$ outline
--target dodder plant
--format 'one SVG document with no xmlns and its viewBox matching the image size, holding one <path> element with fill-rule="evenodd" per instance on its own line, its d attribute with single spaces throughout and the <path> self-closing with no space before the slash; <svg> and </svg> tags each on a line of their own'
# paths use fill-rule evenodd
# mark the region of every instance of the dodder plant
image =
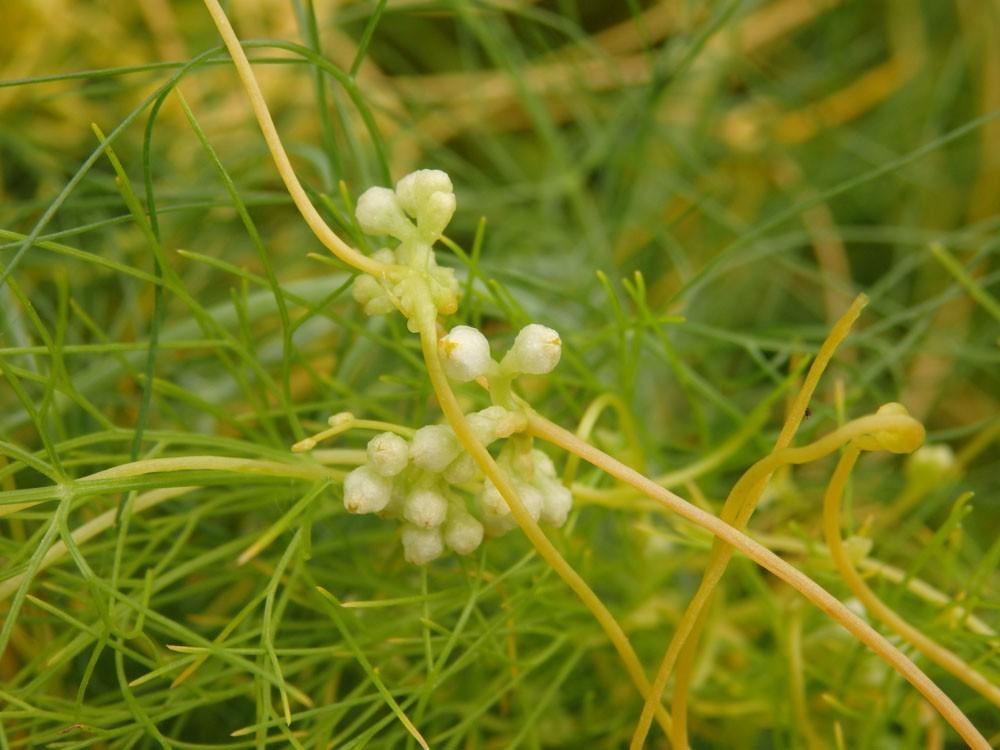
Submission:
<svg viewBox="0 0 1000 750">
<path fill-rule="evenodd" d="M 432 248 L 454 211 L 455 201 L 447 174 L 429 169 L 406 176 L 397 183 L 395 192 L 383 187 L 371 189 L 359 198 L 357 217 L 365 231 L 393 236 L 400 244 L 368 257 L 348 245 L 325 224 L 301 187 L 283 147 L 241 44 L 216 0 L 204 0 L 236 65 L 270 150 L 291 197 L 316 235 L 336 257 L 365 274 L 357 279 L 353 294 L 371 315 L 396 309 L 406 317 L 408 328 L 419 336 L 426 371 L 448 427 L 426 426 L 418 448 L 417 432 L 407 450 L 383 434 L 369 445 L 370 462 L 348 477 L 344 498 L 348 509 L 397 512 L 406 520 L 403 541 L 408 559 L 421 564 L 435 558 L 443 549 L 439 526 L 455 551 L 473 548 L 479 534 L 460 498 L 446 497 L 446 486 L 481 475 L 480 520 L 492 524 L 507 512 L 543 557 L 592 612 L 615 647 L 632 682 L 647 701 L 631 744 L 641 748 L 654 716 L 677 747 L 686 747 L 684 678 L 677 684 L 674 721 L 659 702 L 675 660 L 686 643 L 694 643 L 703 609 L 734 550 L 738 550 L 786 582 L 857 637 L 916 687 L 972 748 L 988 748 L 987 741 L 949 697 L 903 653 L 818 584 L 741 532 L 772 473 L 781 465 L 813 461 L 847 445 L 849 457 L 861 450 L 913 451 L 923 443 L 924 429 L 897 404 L 888 404 L 873 415 L 856 419 L 824 438 L 802 448 L 789 447 L 823 369 L 865 302 L 860 297 L 836 327 L 809 371 L 772 454 L 753 466 L 734 488 L 720 518 L 710 515 L 540 415 L 510 389 L 517 372 L 547 372 L 558 362 L 559 338 L 550 328 L 528 326 L 499 365 L 490 358 L 488 344 L 476 330 L 461 325 L 444 336 L 440 318 L 457 310 L 457 287 L 451 275 L 436 264 Z M 545 440 L 588 462 L 715 535 L 717 542 L 701 588 L 679 624 L 652 686 L 619 622 L 544 534 L 538 519 L 562 520 L 566 495 L 555 487 L 553 472 L 531 447 L 531 439 Z M 509 440 L 497 460 L 486 446 L 502 433 L 495 425 L 483 429 L 476 424 L 491 419 L 464 413 L 449 383 L 449 375 L 460 381 L 479 379 L 489 392 Z M 406 451 L 420 475 L 414 481 L 390 482 L 406 469 L 402 457 Z M 680 664 L 690 669 L 690 648 Z M 393 498 L 402 485 L 410 495 Z M 387 460 L 381 455 L 384 447 L 393 455 Z M 408 728 L 425 744 L 408 719 Z M 842 482 L 843 467 L 834 480 Z"/>
<path fill-rule="evenodd" d="M 305 505 L 318 502 L 327 481 L 343 481 L 344 508 L 353 513 L 376 513 L 399 521 L 404 557 L 421 566 L 450 551 L 465 555 L 477 549 L 485 538 L 520 528 L 541 556 L 583 602 L 603 628 L 645 703 L 631 745 L 641 747 L 654 720 L 679 748 L 687 744 L 687 693 L 708 605 L 736 549 L 792 586 L 908 679 L 972 747 L 987 747 L 986 741 L 950 699 L 898 649 L 808 577 L 742 532 L 774 473 L 786 465 L 806 463 L 842 451 L 824 500 L 825 536 L 838 571 L 868 610 L 921 652 L 999 707 L 998 688 L 962 659 L 907 624 L 865 586 L 840 538 L 839 504 L 851 469 L 862 451 L 911 452 L 923 443 L 923 427 L 896 404 L 886 404 L 874 414 L 856 419 L 806 446 L 791 445 L 822 373 L 865 304 L 860 298 L 835 326 L 810 367 L 772 452 L 753 465 L 733 487 L 719 518 L 709 514 L 542 416 L 514 390 L 520 374 L 544 375 L 557 365 L 562 346 L 557 332 L 535 322 L 523 328 L 506 354 L 495 359 L 486 335 L 474 328 L 447 320 L 457 312 L 459 288 L 450 270 L 436 264 L 434 249 L 455 210 L 455 194 L 446 173 L 425 169 L 404 177 L 393 187 L 371 187 L 357 200 L 356 217 L 364 232 L 389 239 L 385 247 L 368 256 L 347 244 L 324 222 L 295 176 L 243 50 L 217 2 L 206 0 L 244 83 L 269 148 L 292 199 L 313 232 L 335 256 L 359 272 L 352 292 L 367 315 L 403 314 L 410 330 L 419 337 L 424 367 L 444 416 L 444 424 L 403 425 L 342 414 L 331 416 L 329 430 L 298 442 L 292 450 L 308 453 L 322 441 L 352 429 L 375 431 L 363 455 L 343 451 L 340 463 L 357 466 L 346 474 L 316 461 L 285 461 L 282 455 L 253 459 L 201 455 L 131 461 L 72 481 L 27 454 L 16 458 L 52 479 L 52 486 L 25 491 L 3 510 L 28 510 L 43 498 L 59 500 L 59 507 L 24 571 L 0 583 L 0 599 L 11 599 L 0 634 L 0 653 L 9 642 L 23 604 L 46 605 L 27 589 L 38 572 L 69 554 L 92 588 L 91 595 L 115 601 L 106 625 L 113 634 L 135 620 L 127 632 L 141 638 L 143 618 L 156 615 L 131 602 L 117 603 L 114 576 L 110 585 L 91 574 L 78 546 L 115 523 L 119 514 L 110 509 L 69 534 L 65 523 L 73 495 L 148 474 L 224 471 L 321 483 L 237 558 L 246 565 L 287 527 Z M 544 533 L 565 523 L 573 498 L 538 443 L 547 442 L 599 469 L 717 537 L 698 592 L 678 622 L 652 683 L 619 622 Z M 272 579 L 220 633 L 223 642 L 252 608 L 263 599 L 266 613 L 261 649 L 274 668 L 270 674 L 254 673 L 268 692 L 272 686 L 281 693 L 285 722 L 291 723 L 290 699 L 310 707 L 309 696 L 282 681 L 280 661 L 267 632 L 277 607 L 275 591 L 304 535 L 297 534 L 275 567 L 265 569 Z M 411 716 L 356 648 L 355 655 L 407 731 L 424 746 L 418 713 Z M 125 505 L 123 519 L 190 491 L 190 487 L 160 487 Z M 478 383 L 492 405 L 466 414 L 450 383 Z M 172 681 L 175 686 L 188 680 L 213 651 L 214 643 L 186 647 L 192 662 Z M 107 149 L 137 223 L 152 233 L 109 145 Z M 166 663 L 133 682 L 138 685 L 168 673 L 174 666 Z M 235 651 L 225 654 L 239 668 L 253 673 L 254 666 Z M 671 675 L 675 676 L 670 712 L 661 703 Z M 116 550 L 115 577 L 120 566 L 122 533 Z M 344 643 L 354 649 L 349 630 L 342 629 Z M 143 720 L 152 736 L 160 737 L 153 723 Z"/>
</svg>

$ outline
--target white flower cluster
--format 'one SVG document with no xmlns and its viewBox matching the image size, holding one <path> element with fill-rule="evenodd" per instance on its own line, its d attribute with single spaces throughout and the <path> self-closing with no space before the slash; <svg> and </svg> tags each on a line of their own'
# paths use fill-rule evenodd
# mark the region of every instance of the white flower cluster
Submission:
<svg viewBox="0 0 1000 750">
<path fill-rule="evenodd" d="M 428 292 L 440 314 L 453 314 L 457 308 L 458 286 L 453 270 L 437 266 L 432 246 L 440 238 L 457 207 L 451 178 L 441 170 L 419 170 L 399 179 L 394 190 L 382 187 L 372 187 L 359 197 L 355 213 L 362 230 L 371 235 L 389 235 L 400 242 L 394 249 L 384 248 L 377 251 L 372 258 L 387 264 L 397 264 L 417 273 L 395 278 L 379 278 L 366 274 L 359 275 L 354 282 L 353 296 L 368 315 L 386 314 L 398 307 L 412 323 L 419 295 Z"/>
<path fill-rule="evenodd" d="M 402 521 L 402 542 L 406 560 L 421 566 L 443 555 L 446 547 L 465 556 L 478 548 L 485 533 L 495 537 L 515 527 L 509 508 L 492 483 L 485 481 L 449 426 L 429 425 L 418 429 L 409 441 L 389 431 L 375 436 L 367 445 L 367 462 L 349 473 L 344 482 L 344 506 L 351 513 L 372 513 Z M 544 453 L 513 439 L 502 446 L 498 461 L 511 477 L 532 518 L 556 526 L 562 526 L 572 505 L 571 493 L 558 481 L 552 462 Z M 476 438 L 484 447 L 523 431 L 527 425 L 524 416 L 496 405 L 466 416 Z"/>
<path fill-rule="evenodd" d="M 439 340 L 439 353 L 447 376 L 458 382 L 467 382 L 495 372 L 509 376 L 524 374 L 542 375 L 552 371 L 558 363 L 561 355 L 561 339 L 555 330 L 539 324 L 529 324 L 519 332 L 511 348 L 498 365 L 492 358 L 488 341 L 480 331 L 469 326 L 461 325 L 455 327 Z"/>
</svg>

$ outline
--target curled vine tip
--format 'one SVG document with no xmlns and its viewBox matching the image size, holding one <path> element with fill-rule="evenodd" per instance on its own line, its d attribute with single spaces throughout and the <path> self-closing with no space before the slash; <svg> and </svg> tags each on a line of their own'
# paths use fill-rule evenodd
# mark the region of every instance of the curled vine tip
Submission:
<svg viewBox="0 0 1000 750">
<path fill-rule="evenodd" d="M 876 416 L 895 417 L 903 417 L 903 419 L 894 419 L 886 425 L 885 429 L 878 429 L 869 434 L 860 436 L 853 440 L 854 445 L 861 450 L 872 451 L 884 450 L 895 453 L 911 453 L 919 448 L 923 444 L 926 434 L 923 425 L 918 421 L 910 416 L 903 404 L 892 402 L 884 405 L 877 410 Z"/>
</svg>

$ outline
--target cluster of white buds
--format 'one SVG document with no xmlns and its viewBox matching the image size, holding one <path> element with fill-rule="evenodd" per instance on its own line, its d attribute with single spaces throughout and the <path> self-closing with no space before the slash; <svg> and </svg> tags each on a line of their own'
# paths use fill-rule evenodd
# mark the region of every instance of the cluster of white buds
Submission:
<svg viewBox="0 0 1000 750">
<path fill-rule="evenodd" d="M 507 450 L 509 443 L 501 453 L 498 463 L 512 479 L 514 487 L 532 519 L 560 528 L 565 522 L 572 505 L 572 494 L 558 479 L 551 459 L 544 453 L 536 449 L 520 453 Z M 517 525 L 506 502 L 492 482 L 486 479 L 478 498 L 487 532 L 495 537 L 512 529 Z"/>
<path fill-rule="evenodd" d="M 441 556 L 447 548 L 464 555 L 480 547 L 484 534 L 501 535 L 516 526 L 509 507 L 492 483 L 485 479 L 450 427 L 430 424 L 415 431 L 409 441 L 391 431 L 377 435 L 368 442 L 366 463 L 347 474 L 343 487 L 345 508 L 351 513 L 373 513 L 400 520 L 405 559 L 421 566 Z M 443 316 L 456 312 L 459 288 L 453 272 L 436 264 L 433 248 L 457 209 L 454 191 L 449 175 L 439 170 L 419 170 L 402 178 L 393 189 L 375 186 L 359 196 L 355 217 L 365 233 L 395 238 L 397 246 L 376 251 L 372 257 L 385 266 L 378 276 L 363 273 L 355 281 L 352 294 L 368 315 L 385 314 L 397 308 L 407 317 L 410 330 L 417 331 L 429 300 Z M 559 481 L 550 458 L 532 447 L 531 439 L 521 434 L 528 424 L 524 414 L 495 405 L 466 416 L 474 437 L 484 448 L 506 438 L 496 460 L 509 477 L 532 519 L 557 527 L 564 524 L 572 504 L 572 495 Z M 450 379 L 464 383 L 485 377 L 496 401 L 511 407 L 510 380 L 521 374 L 540 375 L 554 370 L 561 356 L 561 339 L 554 329 L 531 323 L 518 333 L 511 348 L 499 362 L 492 358 L 489 342 L 480 330 L 464 325 L 456 326 L 437 342 L 441 365 Z M 337 427 L 331 423 L 331 430 L 298 443 L 296 448 L 308 450 Z"/>
<path fill-rule="evenodd" d="M 394 237 L 399 243 L 394 249 L 384 248 L 377 251 L 372 258 L 386 264 L 405 268 L 409 271 L 401 276 L 379 278 L 365 273 L 357 277 L 352 290 L 354 298 L 369 315 L 385 314 L 397 308 L 409 319 L 411 328 L 415 326 L 414 319 L 420 296 L 428 292 L 439 314 L 453 314 L 457 308 L 459 286 L 452 270 L 437 265 L 432 247 L 440 238 L 456 209 L 456 201 L 451 180 L 445 172 L 438 170 L 419 170 L 399 179 L 394 190 L 383 187 L 372 187 L 358 198 L 355 213 L 360 226 L 367 234 Z"/>
<path fill-rule="evenodd" d="M 521 374 L 541 375 L 552 371 L 559 362 L 561 354 L 561 339 L 555 330 L 539 324 L 529 324 L 518 333 L 511 348 L 498 364 L 492 359 L 488 341 L 480 331 L 469 326 L 460 325 L 453 328 L 439 340 L 438 347 L 443 366 L 448 377 L 458 382 L 466 382 L 494 374 L 513 376 Z"/>
<path fill-rule="evenodd" d="M 404 555 L 409 562 L 423 566 L 442 555 L 447 548 L 465 556 L 478 548 L 486 532 L 494 537 L 515 527 L 508 507 L 490 482 L 485 481 L 449 426 L 429 425 L 418 429 L 409 440 L 387 431 L 372 438 L 367 445 L 367 462 L 348 473 L 343 486 L 345 508 L 351 513 L 374 513 L 401 521 Z M 555 526 L 562 526 L 572 505 L 571 493 L 558 480 L 551 460 L 524 440 L 508 440 L 501 449 L 499 462 L 513 480 L 521 498 L 534 519 Z M 525 431 L 525 416 L 496 405 L 466 416 L 476 438 L 485 447 Z"/>
</svg>

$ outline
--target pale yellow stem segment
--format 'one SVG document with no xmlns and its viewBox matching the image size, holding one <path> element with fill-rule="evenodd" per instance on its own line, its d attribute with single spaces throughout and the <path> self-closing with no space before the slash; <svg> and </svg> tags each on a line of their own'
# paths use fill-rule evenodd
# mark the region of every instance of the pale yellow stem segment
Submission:
<svg viewBox="0 0 1000 750">
<path fill-rule="evenodd" d="M 253 459 L 206 455 L 147 459 L 120 465 L 94 473 L 77 480 L 77 484 L 82 486 L 93 481 L 141 476 L 152 473 L 205 470 L 313 480 L 325 479 L 335 475 L 333 471 L 320 466 L 301 463 L 289 463 L 260 459 Z"/>
<path fill-rule="evenodd" d="M 911 683 L 974 750 L 990 750 L 987 741 L 955 703 L 903 653 L 814 581 L 760 544 L 720 519 L 696 507 L 605 453 L 582 441 L 570 432 L 533 412 L 528 413 L 528 427 L 531 434 L 575 454 L 611 476 L 632 486 L 661 505 L 708 531 L 790 585 L 821 610 L 846 629 Z"/>
<path fill-rule="evenodd" d="M 889 435 L 898 442 L 897 448 L 913 451 L 923 442 L 925 433 L 922 425 L 911 417 L 899 414 L 876 414 L 856 419 L 806 446 L 776 450 L 749 468 L 732 489 L 721 514 L 721 520 L 739 530 L 744 528 L 756 504 L 755 493 L 775 470 L 785 465 L 811 462 L 826 456 L 852 440 L 869 441 L 872 449 L 881 449 L 874 435 Z M 711 557 L 698 589 L 679 621 L 653 684 L 654 690 L 663 688 L 675 663 L 684 654 L 678 673 L 679 684 L 675 689 L 675 705 L 679 695 L 685 708 L 687 679 L 693 666 L 693 650 L 683 651 L 684 643 L 693 644 L 691 637 L 703 628 L 707 610 L 715 589 L 735 551 L 717 540 L 712 549 L 717 553 Z M 641 746 L 649 726 L 647 703 L 633 739 L 633 750 Z M 672 739 L 676 748 L 684 747 L 687 741 L 686 732 L 678 731 L 676 719 Z M 680 683 L 681 668 L 686 680 Z"/>
<path fill-rule="evenodd" d="M 229 21 L 217 0 L 204 0 L 205 5 L 215 24 L 229 52 L 249 98 L 253 111 L 273 159 L 288 192 L 304 220 L 319 240 L 341 261 L 359 270 L 382 279 L 394 267 L 374 260 L 348 245 L 330 228 L 315 208 L 298 180 L 278 134 L 254 73 L 239 41 Z"/>
<path fill-rule="evenodd" d="M 654 689 L 644 708 L 632 742 L 633 750 L 643 744 L 649 725 L 650 701 L 660 701 L 675 662 L 679 658 L 678 673 L 673 695 L 672 710 L 675 716 L 673 732 L 671 736 L 673 746 L 680 749 L 687 748 L 687 695 L 700 633 L 704 627 L 706 613 L 696 617 L 689 633 L 675 630 L 654 680 Z M 789 446 L 803 418 L 821 377 L 839 345 L 846 338 L 868 300 L 866 295 L 860 294 L 834 325 L 810 367 L 803 383 L 791 405 L 773 451 L 779 451 Z M 717 541 L 713 546 L 698 592 L 689 604 L 683 617 L 691 617 L 694 609 L 706 612 L 733 552 Z M 745 527 L 768 483 L 770 471 L 758 475 L 755 482 L 747 485 L 744 493 L 731 492 L 720 514 L 722 519 L 740 529 Z"/>
<path fill-rule="evenodd" d="M 850 445 L 840 458 L 824 497 L 823 519 L 825 538 L 833 560 L 839 572 L 855 595 L 872 615 L 879 619 L 933 662 L 956 677 L 1000 709 L 1000 687 L 994 684 L 959 657 L 913 627 L 880 600 L 864 581 L 855 568 L 843 545 L 841 537 L 841 501 L 850 473 L 860 454 L 858 448 Z"/>
<path fill-rule="evenodd" d="M 419 329 L 424 360 L 433 389 L 447 421 L 464 449 L 473 459 L 486 478 L 491 481 L 509 506 L 512 515 L 538 553 L 576 594 L 597 620 L 618 653 L 630 678 L 645 699 L 650 692 L 650 683 L 633 648 L 620 624 L 578 573 L 561 555 L 526 509 L 509 479 L 490 454 L 474 435 L 448 381 L 439 358 L 436 313 L 433 305 L 427 300 L 420 308 Z M 670 718 L 663 706 L 657 706 L 656 718 L 666 733 L 670 731 Z"/>
</svg>

